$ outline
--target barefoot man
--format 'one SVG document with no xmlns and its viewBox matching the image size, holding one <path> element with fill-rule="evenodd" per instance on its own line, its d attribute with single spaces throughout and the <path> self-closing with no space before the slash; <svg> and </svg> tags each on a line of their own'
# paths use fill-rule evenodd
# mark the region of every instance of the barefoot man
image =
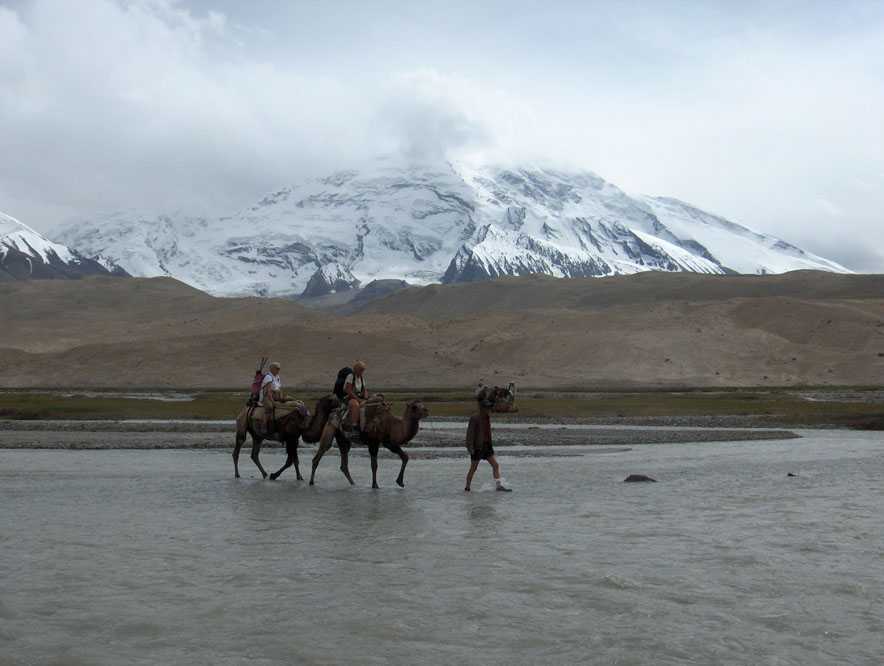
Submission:
<svg viewBox="0 0 884 666">
<path fill-rule="evenodd" d="M 496 460 L 492 444 L 490 416 L 494 405 L 496 394 L 495 390 L 480 384 L 476 391 L 476 398 L 478 405 L 478 412 L 471 417 L 468 426 L 465 443 L 471 457 L 471 463 L 466 479 L 465 491 L 469 492 L 471 488 L 471 482 L 481 460 L 487 460 L 491 465 L 497 491 L 509 492 L 511 490 L 505 487 L 501 480 L 499 465 Z"/>
</svg>

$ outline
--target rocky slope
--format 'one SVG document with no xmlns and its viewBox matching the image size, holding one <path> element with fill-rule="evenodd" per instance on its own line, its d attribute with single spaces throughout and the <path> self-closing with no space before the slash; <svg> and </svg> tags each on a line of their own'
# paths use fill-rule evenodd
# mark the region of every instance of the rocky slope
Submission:
<svg viewBox="0 0 884 666">
<path fill-rule="evenodd" d="M 360 357 L 367 361 L 370 387 L 406 387 L 419 396 L 422 388 L 472 386 L 479 378 L 490 382 L 517 381 L 524 387 L 614 388 L 619 387 L 881 385 L 884 367 L 884 276 L 796 272 L 777 276 L 731 276 L 671 273 L 594 278 L 521 277 L 482 282 L 405 288 L 373 300 L 346 317 L 326 310 L 307 309 L 289 299 L 215 298 L 170 279 L 130 279 L 90 278 L 78 281 L 21 281 L 0 283 L 0 387 L 41 386 L 240 387 L 246 392 L 257 357 L 270 356 L 282 363 L 285 384 L 329 391 L 337 369 Z"/>
</svg>

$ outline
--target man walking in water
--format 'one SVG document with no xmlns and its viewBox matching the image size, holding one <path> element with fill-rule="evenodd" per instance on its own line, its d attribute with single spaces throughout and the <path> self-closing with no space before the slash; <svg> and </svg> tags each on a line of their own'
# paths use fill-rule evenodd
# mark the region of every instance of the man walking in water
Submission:
<svg viewBox="0 0 884 666">
<path fill-rule="evenodd" d="M 491 465 L 497 491 L 509 492 L 511 490 L 504 486 L 501 479 L 499 466 L 496 460 L 492 444 L 490 417 L 496 395 L 495 390 L 480 384 L 476 391 L 476 398 L 478 403 L 479 411 L 470 418 L 467 430 L 465 443 L 471 457 L 471 463 L 466 479 L 465 492 L 469 492 L 471 488 L 471 482 L 480 462 L 485 459 Z"/>
</svg>

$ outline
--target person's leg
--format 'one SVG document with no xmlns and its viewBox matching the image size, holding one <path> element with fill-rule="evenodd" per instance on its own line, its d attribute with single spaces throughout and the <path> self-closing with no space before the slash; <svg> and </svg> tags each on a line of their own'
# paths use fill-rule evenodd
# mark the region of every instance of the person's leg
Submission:
<svg viewBox="0 0 884 666">
<path fill-rule="evenodd" d="M 470 467 L 466 478 L 465 491 L 470 491 L 471 487 L 471 483 L 474 475 L 477 469 L 479 464 L 479 460 L 471 460 Z"/>
<path fill-rule="evenodd" d="M 349 402 L 349 406 L 350 420 L 353 427 L 358 430 L 359 428 L 359 418 L 360 406 L 359 401 L 355 399 L 351 399 Z"/>
<path fill-rule="evenodd" d="M 497 490 L 505 491 L 509 490 L 502 485 L 500 474 L 500 468 L 495 456 L 491 455 L 488 459 L 488 461 L 492 468 L 493 476 L 496 486 Z"/>
<path fill-rule="evenodd" d="M 264 413 L 264 429 L 267 436 L 271 435 L 273 431 L 273 403 L 267 400 L 266 399 L 263 407 Z"/>
</svg>

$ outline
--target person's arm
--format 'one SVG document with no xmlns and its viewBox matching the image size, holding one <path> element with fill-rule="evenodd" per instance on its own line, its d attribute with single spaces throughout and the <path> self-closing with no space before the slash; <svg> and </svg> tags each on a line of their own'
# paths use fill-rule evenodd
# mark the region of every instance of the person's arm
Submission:
<svg viewBox="0 0 884 666">
<path fill-rule="evenodd" d="M 273 386 L 272 382 L 265 382 L 262 389 L 262 401 L 265 405 L 269 405 L 273 403 Z"/>
<path fill-rule="evenodd" d="M 477 439 L 478 421 L 475 415 L 470 418 L 466 434 L 465 445 L 471 456 L 474 453 Z"/>
<path fill-rule="evenodd" d="M 355 386 L 351 381 L 345 384 L 344 390 L 347 396 L 348 396 L 348 400 L 359 400 L 355 393 Z"/>
<path fill-rule="evenodd" d="M 345 385 L 344 390 L 348 397 L 348 400 L 356 400 L 362 403 L 362 399 L 357 395 L 355 389 L 355 382 L 356 380 L 355 375 L 351 375 L 348 379 L 352 378 L 352 381 L 348 381 Z"/>
</svg>

